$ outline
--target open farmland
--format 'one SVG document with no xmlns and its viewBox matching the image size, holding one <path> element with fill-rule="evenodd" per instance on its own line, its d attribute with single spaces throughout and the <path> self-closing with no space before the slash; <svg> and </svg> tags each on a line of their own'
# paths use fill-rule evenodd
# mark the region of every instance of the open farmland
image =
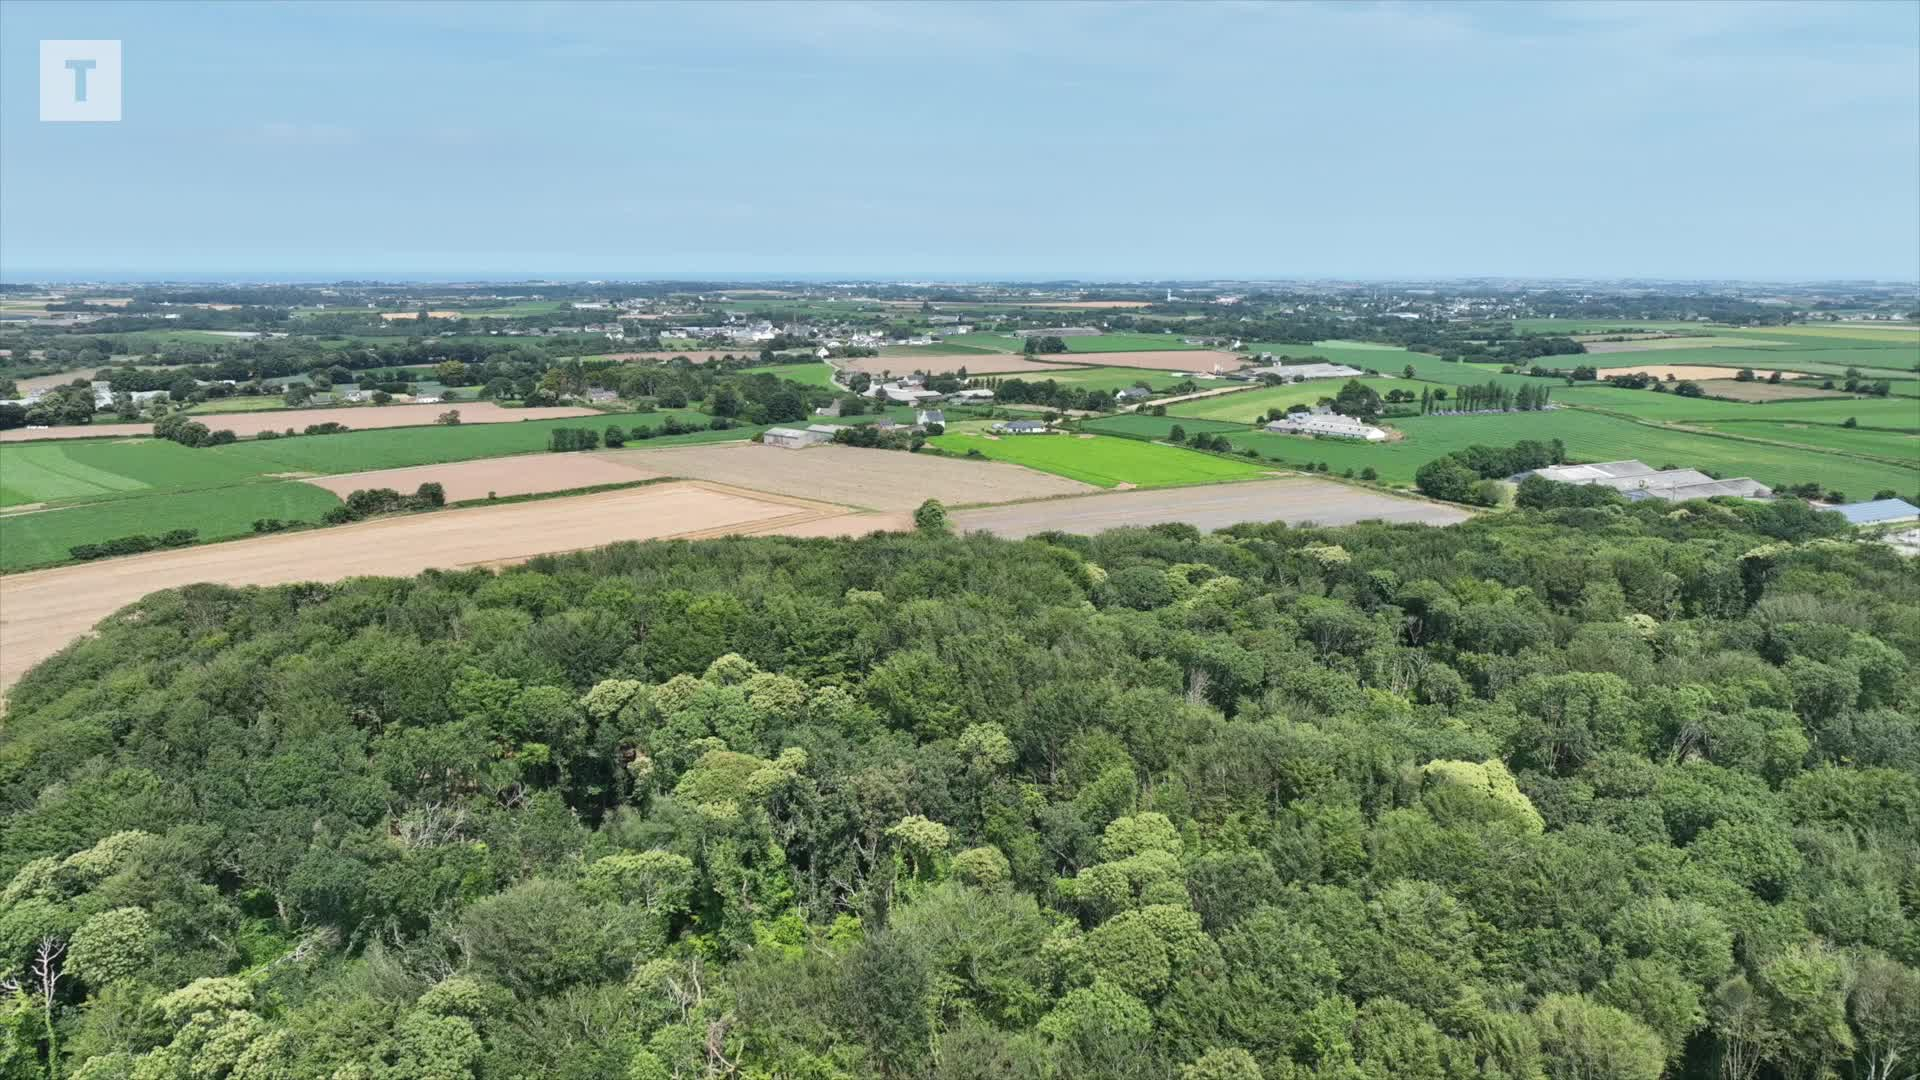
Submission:
<svg viewBox="0 0 1920 1080">
<path fill-rule="evenodd" d="M 1789 420 L 1840 424 L 1853 417 L 1862 426 L 1920 430 L 1920 405 L 1911 399 L 1858 397 L 1818 398 L 1758 403 L 1686 397 L 1647 390 L 1630 390 L 1601 385 L 1582 384 L 1574 387 L 1555 387 L 1552 398 L 1557 403 L 1604 410 L 1656 422 L 1681 422 L 1731 420 Z"/>
<path fill-rule="evenodd" d="M 1111 352 L 1200 350 L 1206 346 L 1186 343 L 1178 333 L 1108 333 L 1095 335 L 1068 336 L 1061 339 L 1070 353 L 1100 353 Z M 1044 332 L 1036 332 L 1035 336 L 1044 336 Z"/>
<path fill-rule="evenodd" d="M 64 647 L 107 615 L 153 591 L 208 581 L 234 586 L 334 580 L 365 575 L 410 575 L 431 567 L 453 568 L 523 561 L 530 557 L 616 542 L 764 527 L 827 515 L 833 508 L 797 506 L 798 500 L 761 499 L 693 484 L 661 484 L 626 491 L 496 507 L 481 507 L 395 517 L 327 529 L 135 556 L 0 578 L 0 684 L 11 684 L 27 668 Z M 331 502 L 331 496 L 306 484 L 286 484 Z"/>
<path fill-rule="evenodd" d="M 1634 365 L 1597 367 L 1596 374 L 1598 379 L 1603 380 L 1616 376 L 1635 375 L 1649 375 L 1668 380 L 1700 380 L 1725 378 L 1729 369 L 1724 366 L 1648 363 Z M 1783 372 L 1783 377 L 1792 378 L 1792 373 Z"/>
<path fill-rule="evenodd" d="M 1302 477 L 1285 477 L 1241 483 L 1154 491 L 1109 492 L 1077 498 L 963 511 L 952 516 L 952 526 L 959 531 L 986 531 L 1014 540 L 1053 530 L 1090 534 L 1113 528 L 1145 526 L 1179 521 L 1207 531 L 1241 523 L 1282 521 L 1291 524 L 1343 525 L 1367 520 L 1447 526 L 1470 518 L 1470 510 L 1390 495 L 1332 482 Z"/>
<path fill-rule="evenodd" d="M 1155 416 L 1144 413 L 1129 413 L 1091 419 L 1081 422 L 1080 426 L 1084 431 L 1159 439 L 1165 438 L 1174 426 L 1181 426 L 1188 433 L 1211 433 L 1242 432 L 1247 430 L 1248 424 L 1170 416 Z"/>
<path fill-rule="evenodd" d="M 1723 347 L 1753 347 L 1767 345 L 1785 345 L 1784 341 L 1754 339 L 1730 336 L 1710 335 L 1688 335 L 1667 337 L 1636 337 L 1625 340 L 1582 340 L 1589 354 L 1606 354 Z"/>
<path fill-rule="evenodd" d="M 792 450 L 749 443 L 735 445 L 656 450 L 631 449 L 591 455 L 612 463 L 666 475 L 706 480 L 775 493 L 805 493 L 808 497 L 877 510 L 911 510 L 931 496 L 951 505 L 1005 502 L 1090 492 L 1089 484 L 1012 465 L 831 445 Z"/>
<path fill-rule="evenodd" d="M 603 415 L 593 409 L 570 407 L 507 408 L 491 402 L 458 402 L 443 404 L 371 406 L 348 406 L 324 409 L 289 409 L 263 413 L 243 413 L 219 417 L 207 426 L 231 430 L 244 439 L 266 430 L 280 431 L 290 427 L 298 431 L 312 424 L 336 422 L 355 430 L 361 430 L 433 425 L 439 415 L 451 409 L 460 412 L 462 424 L 496 424 Z M 97 423 L 39 430 L 15 429 L 0 432 L 0 441 L 26 441 L 40 439 L 143 436 L 152 434 L 151 423 Z"/>
<path fill-rule="evenodd" d="M 1785 379 L 1780 383 L 1771 383 L 1762 378 L 1746 381 L 1721 377 L 1700 381 L 1698 385 L 1707 395 L 1745 402 L 1765 402 L 1827 398 L 1849 398 L 1855 396 L 1842 391 L 1821 390 L 1817 380 L 1797 379 Z"/>
<path fill-rule="evenodd" d="M 1470 445 L 1506 446 L 1523 439 L 1562 440 L 1572 461 L 1601 461 L 1638 458 L 1657 468 L 1675 464 L 1731 476 L 1748 476 L 1774 487 L 1816 481 L 1828 487 L 1863 496 L 1885 487 L 1905 492 L 1920 489 L 1920 469 L 1861 458 L 1737 440 L 1706 433 L 1637 423 L 1624 418 L 1571 410 L 1454 417 L 1417 417 L 1386 422 L 1406 434 L 1402 441 L 1379 444 L 1254 432 L 1226 436 L 1235 449 L 1254 449 L 1263 456 L 1289 465 L 1326 461 L 1334 472 L 1373 466 L 1387 483 L 1411 484 L 1415 469 L 1429 460 Z"/>
<path fill-rule="evenodd" d="M 1326 379 L 1275 387 L 1259 388 L 1212 397 L 1177 402 L 1167 406 L 1170 415 L 1250 424 L 1269 412 L 1296 404 L 1313 405 L 1321 399 L 1333 397 L 1350 380 Z M 1383 397 L 1392 390 L 1408 391 L 1416 395 L 1428 384 L 1403 379 L 1369 378 L 1359 381 Z"/>
<path fill-rule="evenodd" d="M 1006 374 L 1060 370 L 1059 366 L 1034 361 L 1018 355 L 977 353 L 949 354 L 929 353 L 916 349 L 911 355 L 867 357 L 835 361 L 843 370 L 861 372 L 877 377 L 887 373 L 899 375 L 920 371 L 930 374 L 951 374 L 964 370 L 971 375 Z"/>
<path fill-rule="evenodd" d="M 833 386 L 832 378 L 834 369 L 825 362 L 800 364 L 769 365 L 743 369 L 741 374 L 771 374 L 779 378 L 803 384 L 825 388 Z"/>
<path fill-rule="evenodd" d="M 1123 352 L 1051 354 L 1044 359 L 1081 366 L 1118 367 L 1171 372 L 1191 372 L 1232 371 L 1251 363 L 1244 355 L 1219 350 L 1187 349 L 1183 350 L 1139 350 Z"/>
<path fill-rule="evenodd" d="M 1256 465 L 1174 447 L 1128 439 L 1062 434 L 994 437 L 957 433 L 933 437 L 928 442 L 940 450 L 962 456 L 973 450 L 992 460 L 1011 462 L 1101 487 L 1153 487 L 1243 479 L 1262 475 L 1268 470 Z"/>
<path fill-rule="evenodd" d="M 305 481 L 343 498 L 359 489 L 389 488 L 407 495 L 428 481 L 442 484 L 448 502 L 555 492 L 656 479 L 665 474 L 646 469 L 631 458 L 619 461 L 593 454 L 551 453 L 523 455 L 310 478 Z"/>
<path fill-rule="evenodd" d="M 134 535 L 157 535 L 177 529 L 194 529 L 203 541 L 251 534 L 253 521 L 264 518 L 314 522 L 340 501 L 330 493 L 297 481 L 286 480 L 186 491 L 171 491 L 83 503 L 0 516 L 0 571 L 9 572 L 68 561 L 70 547 Z"/>
<path fill-rule="evenodd" d="M 1797 423 L 1782 421 L 1727 421 L 1701 425 L 1704 429 L 1740 437 L 1753 438 L 1837 451 L 1857 456 L 1873 457 L 1920 469 L 1920 434 L 1864 428 L 1847 428 L 1834 425 Z"/>
<path fill-rule="evenodd" d="M 758 357 L 760 351 L 747 347 L 728 350 L 679 350 L 633 351 L 595 355 L 583 358 L 590 360 L 605 360 L 640 363 L 669 361 L 675 359 L 684 359 L 697 364 L 725 358 L 745 359 Z"/>
<path fill-rule="evenodd" d="M 156 490 L 179 490 L 243 482 L 260 476 L 250 465 L 164 440 L 141 439 L 133 440 L 61 440 L 0 446 L 0 507 L 31 503 L 56 503 Z"/>
</svg>

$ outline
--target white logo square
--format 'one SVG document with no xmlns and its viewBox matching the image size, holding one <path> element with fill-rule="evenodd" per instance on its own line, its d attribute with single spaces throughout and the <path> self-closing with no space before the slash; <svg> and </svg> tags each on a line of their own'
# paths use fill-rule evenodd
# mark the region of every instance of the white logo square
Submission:
<svg viewBox="0 0 1920 1080">
<path fill-rule="evenodd" d="M 40 45 L 40 119 L 44 122 L 116 122 L 122 119 L 121 103 L 122 89 L 121 40 L 41 40 Z"/>
</svg>

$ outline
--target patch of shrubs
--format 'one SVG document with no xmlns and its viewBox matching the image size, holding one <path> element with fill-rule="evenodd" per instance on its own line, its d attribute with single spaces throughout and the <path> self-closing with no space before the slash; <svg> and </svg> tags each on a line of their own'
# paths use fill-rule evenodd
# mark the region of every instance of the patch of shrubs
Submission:
<svg viewBox="0 0 1920 1080">
<path fill-rule="evenodd" d="M 77 560 L 90 560 L 104 557 L 134 554 L 189 545 L 197 541 L 198 531 L 193 529 L 176 529 L 158 536 L 139 534 L 117 538 L 102 543 L 73 545 L 69 550 L 70 557 Z"/>
<path fill-rule="evenodd" d="M 211 431 L 206 425 L 190 419 L 182 414 L 175 413 L 161 418 L 154 423 L 154 435 L 193 448 L 230 444 L 238 440 L 233 430 Z"/>
<path fill-rule="evenodd" d="M 420 484 L 413 495 L 404 495 L 391 488 L 362 489 L 349 493 L 343 505 L 329 509 L 322 519 L 328 524 L 342 524 L 381 514 L 438 508 L 445 505 L 444 487 L 435 481 Z"/>
<path fill-rule="evenodd" d="M 304 430 L 305 435 L 325 435 L 346 433 L 353 429 L 341 423 L 332 421 L 308 425 Z"/>
<path fill-rule="evenodd" d="M 274 533 L 300 527 L 307 523 L 297 520 L 288 520 L 268 518 L 264 519 L 256 519 L 252 524 L 252 532 L 258 534 Z"/>
<path fill-rule="evenodd" d="M 555 428 L 550 431 L 549 450 L 555 452 L 566 452 L 591 450 L 599 448 L 601 433 L 588 428 Z"/>
</svg>

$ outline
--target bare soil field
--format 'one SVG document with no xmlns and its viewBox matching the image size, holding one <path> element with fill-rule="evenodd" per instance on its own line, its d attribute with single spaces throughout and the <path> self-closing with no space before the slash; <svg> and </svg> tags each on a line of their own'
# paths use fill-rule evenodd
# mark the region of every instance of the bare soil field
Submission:
<svg viewBox="0 0 1920 1080">
<path fill-rule="evenodd" d="M 417 320 L 420 316 L 418 311 L 409 311 L 407 312 L 397 312 L 381 313 L 381 319 L 389 321 L 396 321 Z M 452 310 L 428 310 L 428 317 L 440 319 L 463 317 L 463 312 Z"/>
<path fill-rule="evenodd" d="M 1738 370 L 1723 366 L 1693 365 L 1662 365 L 1649 363 L 1640 365 L 1598 368 L 1596 373 L 1598 379 L 1603 380 L 1616 375 L 1641 374 L 1654 375 L 1664 379 L 1670 374 L 1677 380 L 1707 380 L 1728 378 L 1730 370 Z M 1798 373 L 1782 372 L 1783 379 L 1799 378 Z"/>
<path fill-rule="evenodd" d="M 1171 489 L 1117 492 L 965 511 L 950 515 L 953 527 L 961 531 L 982 530 L 1017 539 L 1052 530 L 1086 534 L 1120 527 L 1184 521 L 1206 531 L 1239 523 L 1278 521 L 1336 526 L 1365 520 L 1446 525 L 1468 520 L 1472 513 L 1462 509 L 1388 495 L 1317 479 L 1289 478 Z"/>
<path fill-rule="evenodd" d="M 658 478 L 666 474 L 642 467 L 639 461 L 629 458 L 616 460 L 597 455 L 573 454 L 525 454 L 508 457 L 370 471 L 312 478 L 307 481 L 344 498 L 356 489 L 389 488 L 408 494 L 427 481 L 442 484 L 448 502 L 553 492 Z"/>
<path fill-rule="evenodd" d="M 761 498 L 699 484 L 663 484 L 625 491 L 503 506 L 458 509 L 162 552 L 0 577 L 0 687 L 10 685 L 34 664 L 59 651 L 111 613 L 153 591 L 207 581 L 236 586 L 336 580 L 367 575 L 407 576 L 427 569 L 509 564 L 533 557 L 616 542 L 772 529 L 822 518 L 838 509 L 791 499 Z"/>
<path fill-rule="evenodd" d="M 356 430 L 429 425 L 444 411 L 457 410 L 463 423 L 499 423 L 602 415 L 593 409 L 571 407 L 505 408 L 491 402 L 456 402 L 446 404 L 363 406 L 326 409 L 289 409 L 250 413 L 210 414 L 196 418 L 215 430 L 230 429 L 244 439 L 265 430 L 304 429 L 307 425 L 334 421 Z M 94 424 L 40 429 L 19 428 L 0 432 L 0 441 L 25 441 L 41 439 L 152 435 L 151 423 Z"/>
<path fill-rule="evenodd" d="M 1051 359 L 1066 360 L 1077 366 L 1123 367 L 1172 372 L 1208 372 L 1214 370 L 1233 371 L 1252 362 L 1243 355 L 1217 350 L 1194 349 L 1190 350 L 1154 350 L 1107 352 L 1078 352 L 1067 354 L 1052 354 Z"/>
<path fill-rule="evenodd" d="M 863 372 L 876 377 L 888 372 L 898 375 L 921 371 L 931 374 L 948 374 L 964 368 L 969 374 L 1004 374 L 1038 372 L 1058 372 L 1064 369 L 1063 365 L 1036 362 L 1019 355 L 982 353 L 948 354 L 927 353 L 904 356 L 855 358 L 835 362 L 842 370 Z"/>
<path fill-rule="evenodd" d="M 1709 395 L 1741 401 L 1760 402 L 1801 399 L 1843 397 L 1853 396 L 1841 391 L 1828 391 L 1812 385 L 1796 385 L 1788 380 L 1778 384 L 1767 383 L 1764 372 L 1757 381 L 1743 382 L 1728 378 L 1715 378 L 1700 383 L 1701 388 Z M 1783 380 L 1794 377 L 1789 373 L 1783 373 Z"/>
<path fill-rule="evenodd" d="M 1098 490 L 1090 485 L 1010 464 L 828 445 L 792 451 L 748 442 L 659 449 L 631 449 L 587 455 L 658 474 L 717 482 L 765 492 L 803 494 L 806 498 L 883 511 L 909 511 L 928 498 L 938 498 L 950 506 L 1002 502 L 1086 493 Z"/>
</svg>

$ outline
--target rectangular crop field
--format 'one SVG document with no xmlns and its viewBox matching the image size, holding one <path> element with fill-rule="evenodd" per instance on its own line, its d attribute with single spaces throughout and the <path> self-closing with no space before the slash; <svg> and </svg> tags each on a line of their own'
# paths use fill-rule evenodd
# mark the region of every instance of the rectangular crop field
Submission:
<svg viewBox="0 0 1920 1080">
<path fill-rule="evenodd" d="M 1629 390 L 1600 385 L 1583 384 L 1575 387 L 1556 387 L 1553 392 L 1554 402 L 1610 411 L 1658 422 L 1680 422 L 1732 420 L 1776 420 L 1842 423 L 1852 417 L 1862 426 L 1920 431 L 1920 404 L 1909 398 L 1821 398 L 1755 403 L 1684 397 L 1647 390 Z"/>
<path fill-rule="evenodd" d="M 1735 436 L 1754 438 L 1838 451 L 1858 456 L 1873 457 L 1920 469 L 1920 434 L 1861 428 L 1850 429 L 1830 424 L 1808 424 L 1772 421 L 1728 421 L 1704 425 L 1707 429 Z"/>
<path fill-rule="evenodd" d="M 1802 379 L 1784 380 L 1778 384 L 1759 379 L 1747 381 L 1725 378 L 1715 378 L 1700 381 L 1698 385 L 1710 396 L 1745 402 L 1771 402 L 1826 398 L 1847 398 L 1853 396 L 1841 391 L 1830 391 L 1819 389 L 1818 380 Z"/>
<path fill-rule="evenodd" d="M 771 374 L 781 379 L 822 388 L 832 387 L 833 368 L 824 362 L 805 364 L 768 365 L 744 369 L 741 374 Z"/>
<path fill-rule="evenodd" d="M 951 520 L 959 532 L 981 530 L 1016 539 L 1055 529 L 1088 535 L 1113 528 L 1146 526 L 1164 522 L 1182 522 L 1207 531 L 1247 522 L 1285 521 L 1291 524 L 1333 526 L 1368 520 L 1445 526 L 1469 519 L 1473 513 L 1460 508 L 1304 477 L 1286 477 L 1242 483 L 1151 491 L 1117 492 L 959 512 Z"/>
<path fill-rule="evenodd" d="M 0 507 L 32 503 L 58 503 L 158 490 L 181 490 L 244 482 L 260 475 L 251 467 L 219 456 L 207 449 L 192 449 L 164 440 L 139 439 L 135 440 L 61 440 L 0 446 Z"/>
<path fill-rule="evenodd" d="M 1065 434 L 991 437 L 962 434 L 935 436 L 929 444 L 958 456 L 974 449 L 989 459 L 1014 463 L 1105 488 L 1120 486 L 1149 487 L 1225 481 L 1260 476 L 1267 471 L 1259 466 L 1179 448 L 1134 440 Z"/>
<path fill-rule="evenodd" d="M 1070 353 L 1084 353 L 1181 350 L 1200 349 L 1206 346 L 1185 343 L 1179 333 L 1154 334 L 1146 333 L 1111 333 L 1095 335 L 1062 337 Z"/>
<path fill-rule="evenodd" d="M 1106 367 L 1072 368 L 1062 366 L 1058 372 L 1045 375 L 1034 375 L 1035 379 L 1050 378 L 1057 382 L 1087 389 L 1116 390 L 1131 387 L 1140 382 L 1146 382 L 1151 389 L 1159 390 L 1183 382 L 1183 377 L 1174 373 L 1123 367 Z"/>
<path fill-rule="evenodd" d="M 355 430 L 379 429 L 435 425 L 437 417 L 448 410 L 459 411 L 463 424 L 510 424 L 571 417 L 593 417 L 603 415 L 593 409 L 569 407 L 507 408 L 491 402 L 464 401 L 445 404 L 374 406 L 281 410 L 272 412 L 231 414 L 206 422 L 209 428 L 231 430 L 244 440 L 264 430 L 280 431 L 290 427 L 298 431 L 312 424 L 336 422 Z M 41 430 L 15 429 L 0 432 L 0 441 L 27 441 L 43 439 L 151 435 L 151 423 L 99 423 Z"/>
<path fill-rule="evenodd" d="M 341 501 L 327 491 L 295 480 L 269 483 L 251 483 L 186 492 L 173 491 L 0 516 L 0 570 L 9 572 L 67 561 L 70 547 L 138 534 L 157 535 L 176 529 L 196 529 L 202 541 L 250 534 L 253 520 L 265 518 L 314 522 Z"/>
<path fill-rule="evenodd" d="M 1146 414 L 1134 413 L 1102 417 L 1084 421 L 1080 425 L 1083 430 L 1099 433 L 1126 435 L 1156 439 L 1166 439 L 1174 426 L 1180 426 L 1187 434 L 1241 432 L 1248 430 L 1247 424 L 1172 416 L 1154 416 Z"/>
</svg>

